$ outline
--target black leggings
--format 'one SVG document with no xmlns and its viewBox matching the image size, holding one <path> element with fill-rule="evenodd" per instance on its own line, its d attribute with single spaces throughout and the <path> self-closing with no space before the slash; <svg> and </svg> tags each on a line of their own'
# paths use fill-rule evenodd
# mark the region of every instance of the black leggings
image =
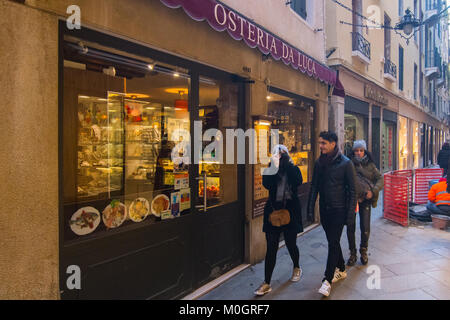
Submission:
<svg viewBox="0 0 450 320">
<path fill-rule="evenodd" d="M 359 207 L 360 224 L 361 234 L 361 239 L 360 248 L 368 248 L 368 244 L 370 235 L 371 209 L 371 201 L 365 201 L 361 203 L 360 202 Z M 351 253 L 356 254 L 356 241 L 355 237 L 356 225 L 356 214 L 354 214 L 353 223 L 347 226 L 347 236 Z"/>
<path fill-rule="evenodd" d="M 274 268 L 276 263 L 277 253 L 279 246 L 279 242 L 281 231 L 279 232 L 267 232 L 266 235 L 267 249 L 265 261 L 265 283 L 270 284 Z M 286 245 L 294 265 L 294 268 L 299 268 L 299 250 L 296 243 L 297 237 L 297 233 L 290 231 L 284 231 L 284 237 Z"/>
</svg>

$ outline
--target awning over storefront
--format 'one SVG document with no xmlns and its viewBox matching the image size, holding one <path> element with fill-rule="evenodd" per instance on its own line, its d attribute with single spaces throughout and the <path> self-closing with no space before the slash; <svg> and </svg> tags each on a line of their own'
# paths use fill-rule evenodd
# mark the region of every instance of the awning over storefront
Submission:
<svg viewBox="0 0 450 320">
<path fill-rule="evenodd" d="M 182 7 L 187 14 L 193 19 L 197 21 L 202 21 L 206 20 L 214 30 L 221 32 L 226 30 L 232 38 L 239 41 L 242 40 L 251 48 L 257 48 L 265 55 L 270 55 L 276 60 L 281 60 L 287 65 L 327 84 L 333 86 L 337 85 L 337 76 L 336 72 L 305 54 L 274 35 L 262 27 L 252 22 L 237 12 L 232 10 L 223 4 L 213 0 L 161 0 L 162 3 L 171 8 L 178 8 Z"/>
<path fill-rule="evenodd" d="M 339 78 L 339 74 L 337 77 L 335 86 L 333 91 L 333 95 L 336 96 L 344 98 L 346 97 L 345 91 L 343 86 Z"/>
</svg>

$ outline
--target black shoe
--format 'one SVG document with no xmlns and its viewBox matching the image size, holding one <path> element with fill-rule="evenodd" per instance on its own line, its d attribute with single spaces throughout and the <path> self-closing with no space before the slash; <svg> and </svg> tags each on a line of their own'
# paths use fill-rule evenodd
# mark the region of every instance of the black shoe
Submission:
<svg viewBox="0 0 450 320">
<path fill-rule="evenodd" d="M 357 256 L 356 251 L 355 252 L 351 252 L 351 254 L 348 260 L 347 265 L 348 266 L 353 266 L 355 265 L 357 260 Z"/>
<path fill-rule="evenodd" d="M 363 265 L 367 265 L 368 261 L 367 248 L 360 248 L 361 258 L 361 262 Z"/>
</svg>

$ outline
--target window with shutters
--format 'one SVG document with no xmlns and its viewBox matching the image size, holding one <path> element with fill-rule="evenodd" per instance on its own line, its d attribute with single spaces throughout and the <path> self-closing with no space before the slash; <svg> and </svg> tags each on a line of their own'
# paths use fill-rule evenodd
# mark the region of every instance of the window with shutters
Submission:
<svg viewBox="0 0 450 320">
<path fill-rule="evenodd" d="M 417 90 L 418 82 L 417 80 L 418 76 L 418 68 L 417 64 L 414 64 L 414 90 L 413 97 L 414 95 L 414 100 L 417 100 Z"/>
<path fill-rule="evenodd" d="M 404 50 L 400 45 L 399 47 L 399 90 L 403 91 L 404 87 L 403 88 L 404 70 Z"/>
<path fill-rule="evenodd" d="M 292 0 L 291 3 L 291 8 L 299 15 L 304 19 L 308 18 L 307 17 L 307 13 L 306 0 Z"/>
<path fill-rule="evenodd" d="M 390 60 L 391 58 L 391 31 L 390 27 L 391 23 L 391 19 L 385 14 L 384 19 L 384 25 L 388 27 L 384 29 L 384 58 Z"/>
</svg>

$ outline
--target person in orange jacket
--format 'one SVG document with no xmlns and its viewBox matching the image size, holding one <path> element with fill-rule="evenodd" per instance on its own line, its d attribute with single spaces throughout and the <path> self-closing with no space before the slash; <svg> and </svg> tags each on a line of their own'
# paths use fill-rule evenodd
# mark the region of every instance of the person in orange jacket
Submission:
<svg viewBox="0 0 450 320">
<path fill-rule="evenodd" d="M 450 216 L 450 185 L 448 184 L 448 180 L 443 179 L 438 183 L 433 185 L 429 191 L 428 196 L 429 201 L 430 201 L 427 205 L 427 209 L 433 214 L 445 215 Z"/>
</svg>

